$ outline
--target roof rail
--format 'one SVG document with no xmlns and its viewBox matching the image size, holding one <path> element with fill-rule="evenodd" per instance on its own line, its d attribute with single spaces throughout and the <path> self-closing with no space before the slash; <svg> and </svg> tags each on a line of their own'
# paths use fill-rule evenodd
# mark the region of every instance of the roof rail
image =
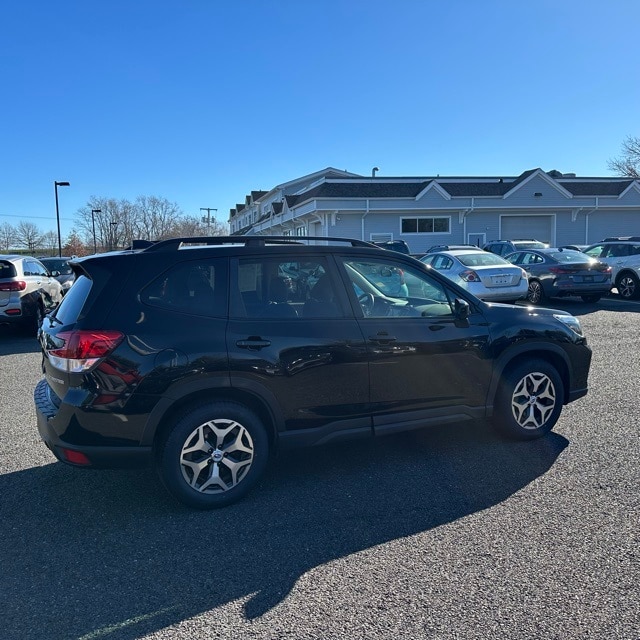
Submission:
<svg viewBox="0 0 640 640">
<path fill-rule="evenodd" d="M 625 237 L 608 237 L 603 240 L 603 242 L 616 241 L 640 241 L 640 236 L 627 236 Z"/>
<path fill-rule="evenodd" d="M 232 245 L 241 245 L 259 247 L 270 245 L 303 245 L 308 240 L 325 242 L 329 243 L 338 242 L 348 243 L 354 247 L 361 247 L 378 248 L 370 242 L 350 238 L 315 236 L 200 236 L 198 237 L 187 237 L 173 238 L 157 242 L 143 249 L 145 253 L 149 252 L 178 250 L 184 245 L 204 245 L 209 246 Z"/>
</svg>

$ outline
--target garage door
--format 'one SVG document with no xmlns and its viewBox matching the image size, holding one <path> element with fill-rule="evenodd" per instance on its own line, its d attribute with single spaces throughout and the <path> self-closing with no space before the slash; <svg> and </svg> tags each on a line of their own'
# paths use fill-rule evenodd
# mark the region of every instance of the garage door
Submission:
<svg viewBox="0 0 640 640">
<path fill-rule="evenodd" d="M 530 238 L 539 240 L 553 244 L 555 241 L 555 237 L 553 225 L 554 217 L 549 215 L 519 216 L 501 215 L 501 226 L 500 239 Z"/>
</svg>

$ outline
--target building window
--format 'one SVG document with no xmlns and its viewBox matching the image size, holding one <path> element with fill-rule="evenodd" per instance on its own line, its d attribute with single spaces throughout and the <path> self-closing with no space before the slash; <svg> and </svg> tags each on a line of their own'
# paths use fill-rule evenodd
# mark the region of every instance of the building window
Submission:
<svg viewBox="0 0 640 640">
<path fill-rule="evenodd" d="M 296 235 L 299 236 L 307 236 L 306 227 L 300 226 L 296 228 Z"/>
<path fill-rule="evenodd" d="M 401 219 L 401 231 L 403 234 L 416 233 L 450 233 L 450 217 L 420 217 L 404 218 Z"/>
</svg>

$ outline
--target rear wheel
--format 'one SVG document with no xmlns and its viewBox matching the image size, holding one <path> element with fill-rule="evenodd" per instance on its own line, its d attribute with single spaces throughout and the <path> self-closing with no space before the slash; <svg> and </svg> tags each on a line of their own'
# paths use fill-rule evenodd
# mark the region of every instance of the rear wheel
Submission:
<svg viewBox="0 0 640 640">
<path fill-rule="evenodd" d="M 593 303 L 598 302 L 601 298 L 602 296 L 598 294 L 592 294 L 588 295 L 582 295 L 581 297 L 584 302 L 589 303 Z"/>
<path fill-rule="evenodd" d="M 616 284 L 619 296 L 625 299 L 637 299 L 640 294 L 640 281 L 636 275 L 632 273 L 625 273 L 618 277 Z"/>
<path fill-rule="evenodd" d="M 269 446 L 266 431 L 255 414 L 242 405 L 230 402 L 216 402 L 185 410 L 177 419 L 173 428 L 167 433 L 159 444 L 156 457 L 157 470 L 167 490 L 179 501 L 188 506 L 200 509 L 210 509 L 228 505 L 242 498 L 254 485 L 266 467 Z"/>
<path fill-rule="evenodd" d="M 529 302 L 533 304 L 538 304 L 543 303 L 546 299 L 542 285 L 540 281 L 536 280 L 530 280 L 529 282 L 527 295 L 526 297 Z"/>
<path fill-rule="evenodd" d="M 561 413 L 564 395 L 564 386 L 561 378 L 554 366 L 543 360 L 533 359 L 516 366 L 505 373 L 498 390 L 494 407 L 494 414 L 492 420 L 497 429 L 507 436 L 522 440 L 534 439 L 543 436 L 553 428 Z"/>
</svg>

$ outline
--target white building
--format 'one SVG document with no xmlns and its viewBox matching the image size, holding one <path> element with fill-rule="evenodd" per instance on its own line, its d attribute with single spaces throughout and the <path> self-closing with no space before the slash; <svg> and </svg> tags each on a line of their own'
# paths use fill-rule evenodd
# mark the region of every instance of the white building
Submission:
<svg viewBox="0 0 640 640">
<path fill-rule="evenodd" d="M 622 177 L 579 177 L 557 171 L 529 170 L 516 177 L 393 177 L 363 176 L 331 168 L 286 182 L 267 191 L 253 191 L 230 212 L 229 223 L 232 234 L 306 235 L 356 238 L 369 241 L 405 240 L 414 254 L 420 254 L 435 244 L 470 243 L 479 245 L 495 239 L 534 238 L 558 246 L 565 244 L 589 244 L 610 236 L 640 235 L 640 181 Z"/>
</svg>

